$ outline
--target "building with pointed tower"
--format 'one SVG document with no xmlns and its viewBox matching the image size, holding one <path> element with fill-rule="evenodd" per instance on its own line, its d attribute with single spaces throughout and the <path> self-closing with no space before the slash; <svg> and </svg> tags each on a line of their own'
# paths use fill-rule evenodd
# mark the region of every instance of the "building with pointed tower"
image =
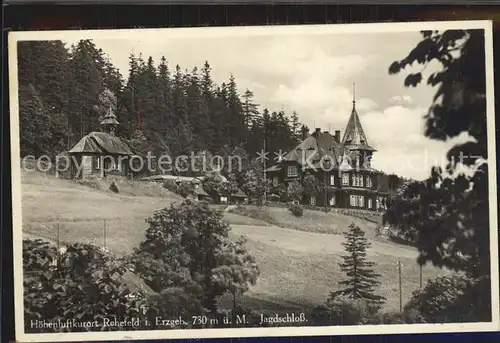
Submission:
<svg viewBox="0 0 500 343">
<path fill-rule="evenodd" d="M 278 164 L 266 169 L 266 176 L 272 180 L 272 186 L 274 190 L 284 187 L 286 194 L 292 182 L 297 181 L 304 185 L 304 180 L 307 176 L 310 185 L 312 178 L 317 186 L 315 192 L 305 189 L 301 200 L 303 204 L 336 208 L 378 211 L 383 210 L 392 185 L 396 186 L 397 182 L 387 175 L 371 167 L 371 162 L 375 149 L 370 145 L 362 126 L 356 107 L 356 102 L 354 97 L 351 113 L 342 138 L 340 130 L 335 130 L 334 134 L 318 128 L 292 150 L 285 155 Z"/>
<path fill-rule="evenodd" d="M 101 132 L 92 132 L 83 137 L 68 153 L 71 160 L 71 165 L 70 172 L 72 178 L 104 178 L 111 177 L 120 178 L 127 177 L 130 173 L 130 160 L 134 155 L 129 146 L 116 136 L 116 133 L 119 123 L 111 108 L 110 108 L 100 122 Z"/>
</svg>

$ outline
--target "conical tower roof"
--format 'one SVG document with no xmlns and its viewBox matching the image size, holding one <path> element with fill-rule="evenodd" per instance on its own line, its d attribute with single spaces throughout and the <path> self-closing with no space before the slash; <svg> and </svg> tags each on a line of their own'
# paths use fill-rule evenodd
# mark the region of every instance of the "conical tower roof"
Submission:
<svg viewBox="0 0 500 343">
<path fill-rule="evenodd" d="M 356 110 L 356 102 L 354 97 L 353 102 L 353 106 L 350 118 L 346 127 L 342 141 L 343 144 L 351 149 L 369 150 L 376 151 L 369 145 L 358 114 Z"/>
</svg>

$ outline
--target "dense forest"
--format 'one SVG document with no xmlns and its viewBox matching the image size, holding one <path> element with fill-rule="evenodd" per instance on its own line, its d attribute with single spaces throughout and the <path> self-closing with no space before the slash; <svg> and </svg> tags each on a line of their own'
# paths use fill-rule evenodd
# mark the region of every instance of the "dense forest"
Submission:
<svg viewBox="0 0 500 343">
<path fill-rule="evenodd" d="M 249 156 L 253 156 L 263 148 L 265 139 L 267 151 L 272 152 L 293 147 L 299 139 L 308 134 L 309 129 L 299 122 L 297 113 L 271 112 L 255 103 L 252 89 L 239 94 L 235 78 L 231 75 L 227 81 L 219 85 L 213 81 L 209 62 L 189 70 L 169 65 L 166 56 L 157 61 L 138 55 L 129 55 L 129 74 L 125 78 L 106 56 L 105 52 L 89 40 L 83 40 L 69 47 L 63 41 L 24 41 L 19 43 L 19 89 L 21 154 L 39 156 L 44 154 L 54 156 L 70 149 L 84 135 L 99 129 L 99 119 L 109 107 L 113 108 L 120 123 L 117 134 L 139 153 L 150 152 L 155 155 L 168 154 L 173 157 L 188 153 L 208 150 L 213 154 L 235 148 L 244 149 Z"/>
</svg>

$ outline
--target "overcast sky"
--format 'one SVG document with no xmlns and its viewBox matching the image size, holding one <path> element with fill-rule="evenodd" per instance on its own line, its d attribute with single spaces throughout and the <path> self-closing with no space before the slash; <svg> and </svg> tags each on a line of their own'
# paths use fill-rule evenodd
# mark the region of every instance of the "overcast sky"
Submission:
<svg viewBox="0 0 500 343">
<path fill-rule="evenodd" d="M 183 70 L 202 66 L 206 59 L 212 67 L 213 79 L 218 83 L 227 81 L 232 73 L 242 93 L 247 88 L 254 92 L 256 102 L 272 111 L 284 110 L 289 114 L 296 109 L 301 120 L 312 130 L 317 127 L 323 130 L 339 130 L 343 133 L 351 112 L 353 96 L 353 83 L 355 82 L 357 108 L 369 143 L 378 150 L 373 157 L 373 166 L 378 169 L 420 179 L 427 177 L 432 165 L 441 164 L 451 144 L 428 140 L 423 135 L 424 122 L 423 118 L 432 100 L 435 90 L 424 83 L 416 88 L 404 88 L 403 81 L 409 70 L 404 71 L 401 75 L 388 75 L 388 67 L 393 61 L 404 58 L 421 39 L 420 32 L 368 33 L 342 33 L 287 35 L 229 36 L 205 37 L 201 34 L 187 37 L 175 35 L 181 30 L 175 30 L 171 33 L 144 35 L 141 40 L 129 39 L 93 39 L 97 46 L 105 51 L 125 77 L 128 73 L 128 58 L 131 53 L 142 54 L 145 59 L 150 56 L 158 63 L 163 54 L 173 70 L 178 63 Z M 424 77 L 433 71 L 433 65 L 426 69 Z M 422 66 L 414 66 L 416 71 Z"/>
</svg>

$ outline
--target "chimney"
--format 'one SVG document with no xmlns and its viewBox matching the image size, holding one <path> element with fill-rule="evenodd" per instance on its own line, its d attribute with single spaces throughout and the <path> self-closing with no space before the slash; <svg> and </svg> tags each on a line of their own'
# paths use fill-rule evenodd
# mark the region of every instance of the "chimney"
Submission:
<svg viewBox="0 0 500 343">
<path fill-rule="evenodd" d="M 315 131 L 315 135 L 319 135 L 321 132 L 321 128 L 316 128 Z"/>
<path fill-rule="evenodd" d="M 340 142 L 340 130 L 335 130 L 335 139 L 339 144 Z"/>
</svg>

